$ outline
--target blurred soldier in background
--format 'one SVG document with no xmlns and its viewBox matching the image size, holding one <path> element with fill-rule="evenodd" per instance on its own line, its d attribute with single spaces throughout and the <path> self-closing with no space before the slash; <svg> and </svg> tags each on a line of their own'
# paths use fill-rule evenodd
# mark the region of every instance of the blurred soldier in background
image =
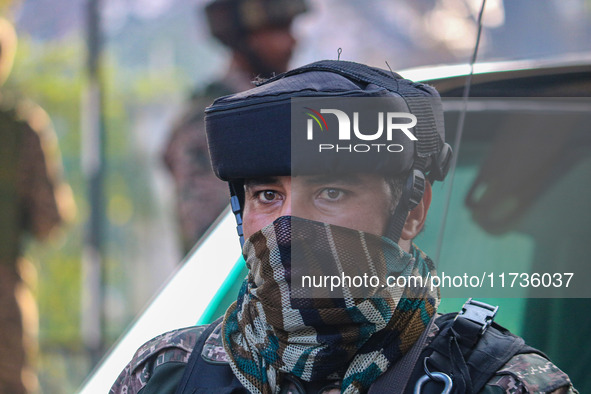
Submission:
<svg viewBox="0 0 591 394">
<path fill-rule="evenodd" d="M 30 366 L 36 352 L 36 342 L 38 323 L 36 304 L 30 290 L 31 283 L 36 277 L 35 267 L 20 256 L 25 244 L 25 237 L 28 233 L 40 239 L 45 239 L 64 218 L 72 215 L 74 206 L 71 192 L 68 186 L 57 181 L 61 172 L 59 152 L 56 138 L 47 115 L 42 109 L 29 101 L 17 99 L 2 89 L 0 93 L 0 342 L 0 393 L 18 394 L 38 390 L 36 376 Z M 0 87 L 7 78 L 13 63 L 17 40 L 14 28 L 7 20 L 0 18 Z"/>
<path fill-rule="evenodd" d="M 225 75 L 219 80 L 213 82 L 204 89 L 193 94 L 181 116 L 174 124 L 164 156 L 165 162 L 174 177 L 177 194 L 177 209 L 184 252 L 187 253 L 228 204 L 227 186 L 216 178 L 211 169 L 203 122 L 203 111 L 215 98 L 252 88 L 252 80 L 258 77 L 267 77 L 286 71 L 296 42 L 290 31 L 293 18 L 306 11 L 304 0 L 214 0 L 206 6 L 205 11 L 211 33 L 231 50 L 231 60 Z"/>
</svg>

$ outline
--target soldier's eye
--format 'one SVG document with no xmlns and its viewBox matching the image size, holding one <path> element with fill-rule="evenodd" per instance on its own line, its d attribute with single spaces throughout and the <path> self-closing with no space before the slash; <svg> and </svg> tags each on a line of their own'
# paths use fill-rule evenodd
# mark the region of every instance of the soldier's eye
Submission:
<svg viewBox="0 0 591 394">
<path fill-rule="evenodd" d="M 323 199 L 334 201 L 337 201 L 343 198 L 345 193 L 342 190 L 334 188 L 327 188 L 322 190 L 319 197 Z"/>
<path fill-rule="evenodd" d="M 271 202 L 275 201 L 278 197 L 277 193 L 275 191 L 269 190 L 265 190 L 257 193 L 258 195 L 257 194 L 258 199 L 262 202 Z"/>
</svg>

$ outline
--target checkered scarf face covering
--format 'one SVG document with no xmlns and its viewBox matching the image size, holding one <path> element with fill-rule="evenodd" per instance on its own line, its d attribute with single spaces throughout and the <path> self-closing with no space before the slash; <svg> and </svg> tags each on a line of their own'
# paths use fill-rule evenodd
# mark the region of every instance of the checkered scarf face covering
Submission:
<svg viewBox="0 0 591 394">
<path fill-rule="evenodd" d="M 389 239 L 350 229 L 292 217 L 282 217 L 249 238 L 245 244 L 243 251 L 249 271 L 236 302 L 226 312 L 223 327 L 224 344 L 233 372 L 246 389 L 254 393 L 279 393 L 283 374 L 289 373 L 305 381 L 337 379 L 342 381 L 341 390 L 346 393 L 365 392 L 376 379 L 409 350 L 419 337 L 435 312 L 439 301 L 438 291 L 430 291 L 429 280 L 421 287 L 407 286 L 403 288 L 383 286 L 384 280 L 374 289 L 364 289 L 370 296 L 357 297 L 355 286 L 345 286 L 337 290 L 338 297 L 324 289 L 323 298 L 309 297 L 310 291 L 297 286 L 299 279 L 298 271 L 341 273 L 359 273 L 362 266 L 367 275 L 405 277 L 431 277 L 436 274 L 432 261 L 414 246 L 410 255 Z"/>
</svg>

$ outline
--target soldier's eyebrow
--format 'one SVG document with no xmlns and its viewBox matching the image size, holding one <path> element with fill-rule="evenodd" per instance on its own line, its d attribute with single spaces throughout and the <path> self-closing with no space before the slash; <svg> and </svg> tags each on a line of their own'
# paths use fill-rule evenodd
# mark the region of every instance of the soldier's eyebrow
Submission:
<svg viewBox="0 0 591 394">
<path fill-rule="evenodd" d="M 317 175 L 306 177 L 304 177 L 304 182 L 311 185 L 336 184 L 352 185 L 356 185 L 362 183 L 362 177 L 358 174 L 327 174 L 323 175 Z"/>
<path fill-rule="evenodd" d="M 244 185 L 245 189 L 246 189 L 257 186 L 266 185 L 272 185 L 279 184 L 279 179 L 276 177 L 262 177 L 258 178 L 250 178 L 245 180 Z"/>
</svg>

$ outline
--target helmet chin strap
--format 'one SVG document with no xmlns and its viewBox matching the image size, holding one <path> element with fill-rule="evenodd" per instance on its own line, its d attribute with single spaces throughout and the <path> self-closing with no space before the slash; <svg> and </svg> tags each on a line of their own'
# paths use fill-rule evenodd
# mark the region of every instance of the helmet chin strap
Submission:
<svg viewBox="0 0 591 394">
<path fill-rule="evenodd" d="M 425 176 L 421 170 L 413 169 L 410 173 L 406 181 L 399 201 L 394 212 L 389 221 L 386 229 L 385 236 L 397 243 L 400 239 L 401 234 L 409 212 L 419 204 L 423 196 L 425 188 Z"/>
<path fill-rule="evenodd" d="M 236 220 L 237 225 L 236 229 L 239 237 L 241 248 L 243 247 L 245 241 L 244 238 L 243 227 L 242 212 L 242 208 L 244 201 L 244 191 L 242 182 L 234 181 L 228 182 L 230 190 L 230 196 L 231 208 Z"/>
<path fill-rule="evenodd" d="M 444 180 L 449 170 L 452 160 L 453 154 L 450 145 L 444 142 L 439 153 L 430 157 L 428 161 L 420 160 L 416 156 L 414 167 L 410 172 L 405 183 L 400 200 L 393 214 L 390 218 L 385 232 L 385 236 L 398 243 L 408 215 L 410 211 L 418 205 L 422 199 L 425 190 L 426 178 L 431 183 Z M 424 174 L 428 172 L 427 176 Z"/>
</svg>

